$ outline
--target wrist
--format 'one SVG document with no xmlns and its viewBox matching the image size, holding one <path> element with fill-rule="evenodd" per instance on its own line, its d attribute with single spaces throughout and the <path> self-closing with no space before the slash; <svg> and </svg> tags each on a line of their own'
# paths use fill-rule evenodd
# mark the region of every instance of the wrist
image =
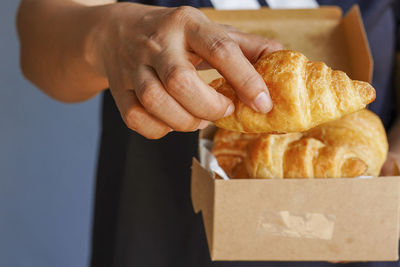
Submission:
<svg viewBox="0 0 400 267">
<path fill-rule="evenodd" d="M 129 36 L 124 36 L 124 28 L 129 26 L 130 34 L 137 23 L 146 13 L 155 9 L 159 9 L 160 7 L 149 6 L 140 4 L 130 3 L 116 3 L 107 5 L 94 7 L 89 11 L 92 22 L 85 42 L 85 48 L 84 57 L 87 63 L 98 73 L 104 77 L 107 77 L 107 69 L 108 65 L 118 59 L 118 48 L 123 41 L 127 40 Z"/>
<path fill-rule="evenodd" d="M 86 62 L 97 74 L 102 76 L 103 78 L 107 77 L 105 69 L 104 55 L 103 51 L 109 37 L 108 30 L 110 26 L 108 22 L 113 9 L 116 4 L 110 4 L 108 5 L 92 7 L 88 7 L 88 14 L 89 22 L 87 28 L 87 32 L 86 37 L 84 41 L 84 46 L 83 57 Z"/>
</svg>

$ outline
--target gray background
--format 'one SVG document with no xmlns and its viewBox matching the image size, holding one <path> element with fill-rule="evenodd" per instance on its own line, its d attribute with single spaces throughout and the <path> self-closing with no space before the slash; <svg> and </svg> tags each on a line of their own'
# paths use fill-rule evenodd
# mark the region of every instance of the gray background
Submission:
<svg viewBox="0 0 400 267">
<path fill-rule="evenodd" d="M 0 216 L 0 266 L 13 267 L 17 266 L 54 267 L 72 266 L 74 267 L 87 266 L 88 261 L 94 182 L 99 131 L 99 97 L 83 104 L 62 104 L 50 99 L 23 78 L 19 69 L 18 56 L 18 45 L 15 26 L 15 14 L 19 0 L 2 0 L 0 11 Z"/>
</svg>

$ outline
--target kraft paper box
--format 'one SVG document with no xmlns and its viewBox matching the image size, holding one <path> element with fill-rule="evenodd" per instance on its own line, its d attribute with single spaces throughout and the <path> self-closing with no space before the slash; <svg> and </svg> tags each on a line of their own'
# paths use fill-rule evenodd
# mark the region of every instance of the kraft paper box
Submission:
<svg viewBox="0 0 400 267">
<path fill-rule="evenodd" d="M 391 177 L 364 179 L 359 178 L 317 179 L 240 179 L 228 180 L 216 179 L 216 175 L 202 166 L 197 160 L 193 158 L 191 192 L 194 211 L 202 213 L 211 260 L 254 261 L 381 261 L 393 261 L 398 259 L 399 210 L 400 202 L 400 177 Z M 275 10 L 265 9 L 250 11 L 218 11 L 204 8 L 204 13 L 213 20 L 220 23 L 232 25 L 244 31 L 258 34 L 278 40 L 288 49 L 298 50 L 311 59 L 323 61 L 333 68 L 343 70 L 353 79 L 371 82 L 372 72 L 372 60 L 362 23 L 358 7 L 354 6 L 343 18 L 340 8 L 334 7 L 322 7 L 317 9 L 295 10 Z M 200 138 L 212 140 L 216 127 L 210 126 L 200 132 Z M 214 71 L 207 71 L 200 74 L 205 81 L 209 82 L 219 74 Z"/>
</svg>

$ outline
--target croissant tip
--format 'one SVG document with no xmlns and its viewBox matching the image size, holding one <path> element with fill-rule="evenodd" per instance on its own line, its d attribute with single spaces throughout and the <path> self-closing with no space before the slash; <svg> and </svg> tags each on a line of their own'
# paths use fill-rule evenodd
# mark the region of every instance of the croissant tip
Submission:
<svg viewBox="0 0 400 267">
<path fill-rule="evenodd" d="M 368 166 L 364 161 L 359 158 L 355 157 L 354 157 L 346 160 L 341 169 L 341 170 L 343 177 L 354 177 L 363 175 L 367 172 L 368 168 Z"/>
<path fill-rule="evenodd" d="M 369 100 L 368 104 L 372 103 L 376 98 L 376 93 L 375 89 L 371 86 L 368 87 L 370 87 L 368 97 L 369 95 Z"/>
<path fill-rule="evenodd" d="M 373 102 L 376 98 L 376 95 L 375 92 L 368 103 L 369 104 Z"/>
<path fill-rule="evenodd" d="M 376 92 L 374 88 L 368 83 L 363 81 L 353 80 L 353 83 L 356 88 L 358 88 L 358 90 L 361 96 L 365 96 L 364 97 L 366 104 L 369 104 L 373 102 L 376 98 Z"/>
</svg>

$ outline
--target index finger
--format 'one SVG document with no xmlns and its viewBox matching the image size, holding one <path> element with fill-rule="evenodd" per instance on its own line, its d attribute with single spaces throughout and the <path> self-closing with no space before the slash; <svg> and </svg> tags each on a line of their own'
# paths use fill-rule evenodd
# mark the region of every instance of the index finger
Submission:
<svg viewBox="0 0 400 267">
<path fill-rule="evenodd" d="M 250 62 L 254 64 L 263 54 L 268 54 L 275 51 L 283 49 L 283 47 L 278 41 L 271 39 L 266 38 L 255 34 L 246 33 L 238 31 L 229 31 L 228 34 L 231 38 L 237 42 L 241 49 L 243 53 Z"/>
<path fill-rule="evenodd" d="M 210 22 L 198 25 L 195 30 L 188 30 L 187 34 L 187 38 L 189 45 L 194 52 L 203 58 L 211 65 L 218 70 L 233 87 L 237 92 L 239 97 L 243 102 L 257 111 L 263 113 L 269 112 L 272 108 L 272 102 L 266 84 L 262 78 L 242 52 L 238 43 L 231 38 L 223 29 Z"/>
</svg>

